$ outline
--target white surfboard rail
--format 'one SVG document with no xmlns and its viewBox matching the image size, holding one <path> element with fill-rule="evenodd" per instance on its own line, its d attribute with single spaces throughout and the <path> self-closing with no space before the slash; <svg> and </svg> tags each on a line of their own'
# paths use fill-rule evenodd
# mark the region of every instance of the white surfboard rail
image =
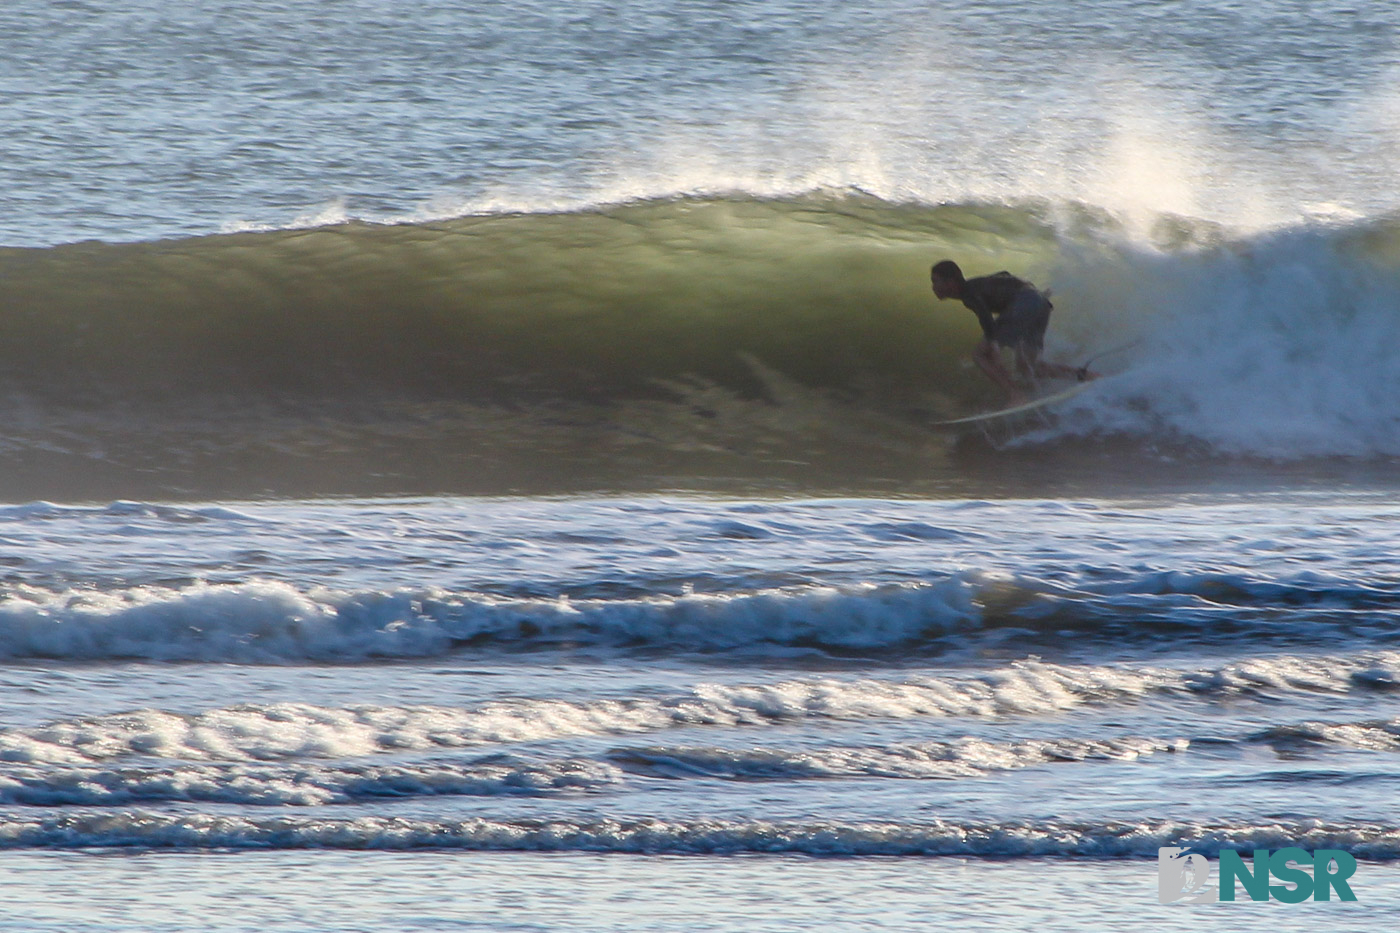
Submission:
<svg viewBox="0 0 1400 933">
<path fill-rule="evenodd" d="M 1008 417 L 1046 407 L 1068 399 L 1090 387 L 1094 383 L 1087 381 L 1074 384 L 1069 388 L 1009 407 L 959 418 L 934 422 L 935 426 L 949 426 L 990 421 Z"/>
</svg>

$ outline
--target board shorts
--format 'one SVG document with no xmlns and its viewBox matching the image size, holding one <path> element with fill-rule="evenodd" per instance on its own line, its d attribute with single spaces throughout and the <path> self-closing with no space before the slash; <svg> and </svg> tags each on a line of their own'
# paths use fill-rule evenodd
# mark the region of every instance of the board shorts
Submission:
<svg viewBox="0 0 1400 933">
<path fill-rule="evenodd" d="M 999 346 L 1039 351 L 1043 349 L 1044 336 L 1053 305 L 1042 293 L 1028 287 L 1017 294 L 998 318 L 993 339 Z"/>
</svg>

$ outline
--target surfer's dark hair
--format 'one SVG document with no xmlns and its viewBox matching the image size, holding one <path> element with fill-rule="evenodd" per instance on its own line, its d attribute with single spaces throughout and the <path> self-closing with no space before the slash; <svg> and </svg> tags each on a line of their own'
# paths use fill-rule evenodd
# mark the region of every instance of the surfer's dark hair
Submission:
<svg viewBox="0 0 1400 933">
<path fill-rule="evenodd" d="M 931 271 L 931 275 L 942 279 L 960 282 L 964 281 L 964 275 L 961 269 L 954 261 L 945 259 L 932 266 Z"/>
</svg>

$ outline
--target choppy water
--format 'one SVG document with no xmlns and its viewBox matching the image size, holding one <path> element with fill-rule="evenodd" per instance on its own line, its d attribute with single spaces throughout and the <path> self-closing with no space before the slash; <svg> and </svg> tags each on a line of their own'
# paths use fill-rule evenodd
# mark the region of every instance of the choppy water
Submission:
<svg viewBox="0 0 1400 933">
<path fill-rule="evenodd" d="M 1400 896 L 1396 459 L 1400 454 L 1400 256 L 1396 244 L 1400 17 L 1385 4 L 1042 2 L 424 4 L 231 2 L 209 6 L 19 1 L 0 9 L 0 784 L 0 864 L 18 893 L 0 914 L 3 929 L 851 929 L 1159 927 L 1386 929 Z M 949 255 L 974 274 L 1008 268 L 1055 292 L 1048 354 L 1110 375 L 1051 417 L 956 434 L 929 425 L 993 402 L 966 357 L 977 335 L 971 315 L 928 294 L 927 264 Z M 1342 848 L 1359 858 L 1355 904 L 1158 906 L 1158 846 Z"/>
<path fill-rule="evenodd" d="M 690 871 L 663 857 L 887 857 L 910 860 L 906 868 L 859 868 L 834 899 L 856 897 L 866 874 L 914 885 L 929 857 L 1027 860 L 1027 905 L 1042 898 L 1065 857 L 1128 863 L 1151 912 L 1158 846 L 1343 848 L 1364 860 L 1357 888 L 1388 904 L 1400 845 L 1394 801 L 1400 735 L 1396 511 L 1388 493 L 1293 494 L 1135 501 L 710 500 L 693 498 L 430 499 L 188 506 L 15 506 L 0 512 L 7 569 L 0 601 L 5 700 L 0 739 L 0 847 L 18 850 L 277 852 L 314 886 L 325 872 L 416 874 L 402 862 L 306 863 L 302 850 L 614 854 L 657 862 L 650 883 Z M 713 869 L 743 891 L 818 870 L 780 865 Z M 432 917 L 460 916 L 438 888 L 406 880 L 406 898 Z M 492 888 L 517 873 L 511 862 L 462 863 Z M 845 917 L 846 929 L 899 919 L 905 905 Z M 253 909 L 275 911 L 288 892 L 249 891 Z M 153 870 L 180 874 L 216 863 L 162 861 Z M 67 862 L 32 863 L 37 885 Z M 72 862 L 81 877 L 124 866 Z M 603 925 L 630 930 L 640 921 L 622 911 Z"/>
</svg>

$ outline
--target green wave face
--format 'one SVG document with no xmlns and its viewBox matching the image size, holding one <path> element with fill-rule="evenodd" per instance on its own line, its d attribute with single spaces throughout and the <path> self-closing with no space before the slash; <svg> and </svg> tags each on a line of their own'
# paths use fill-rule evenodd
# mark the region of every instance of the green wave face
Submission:
<svg viewBox="0 0 1400 933">
<path fill-rule="evenodd" d="M 871 385 L 922 388 L 954 386 L 947 367 L 975 335 L 975 321 L 956 303 L 935 304 L 928 285 L 928 265 L 948 253 L 975 271 L 1014 267 L 1032 277 L 1050 272 L 1056 235 L 1036 214 L 1007 208 L 903 208 L 857 197 L 813 197 L 793 200 L 663 200 L 579 213 L 471 217 L 421 225 L 349 225 L 126 245 L 87 244 L 0 253 L 4 345 L 30 349 L 5 361 L 31 378 L 63 368 L 118 394 L 159 395 L 170 390 L 355 394 L 359 391 L 448 398 L 510 395 L 613 398 L 645 391 L 654 380 L 697 378 L 751 387 L 750 359 L 813 386 L 848 389 Z"/>
</svg>

